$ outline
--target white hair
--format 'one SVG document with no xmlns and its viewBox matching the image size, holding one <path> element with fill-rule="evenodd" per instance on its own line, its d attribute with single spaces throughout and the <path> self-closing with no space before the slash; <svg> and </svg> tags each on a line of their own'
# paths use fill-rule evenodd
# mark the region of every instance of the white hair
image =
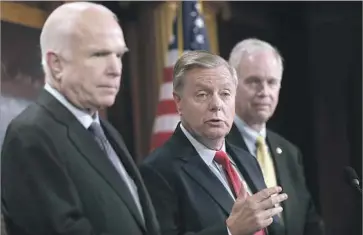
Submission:
<svg viewBox="0 0 363 235">
<path fill-rule="evenodd" d="M 281 70 L 283 70 L 283 59 L 277 48 L 273 47 L 272 45 L 267 42 L 254 38 L 251 38 L 241 41 L 235 45 L 230 54 L 229 59 L 229 63 L 232 67 L 236 69 L 237 73 L 240 72 L 238 68 L 241 62 L 242 58 L 243 58 L 247 55 L 250 55 L 258 52 L 265 51 L 272 51 L 275 55 L 279 65 L 281 66 Z"/>
<path fill-rule="evenodd" d="M 41 63 L 45 76 L 46 81 L 49 81 L 52 77 L 47 61 L 47 53 L 51 51 L 58 54 L 62 53 L 63 56 L 67 57 L 71 56 L 71 52 L 69 46 L 71 38 L 70 36 L 74 27 L 82 12 L 90 8 L 96 9 L 111 14 L 116 18 L 116 16 L 108 9 L 102 5 L 88 2 L 74 2 L 70 3 L 66 3 L 62 5 L 57 8 L 52 12 L 44 23 L 40 37 Z"/>
</svg>

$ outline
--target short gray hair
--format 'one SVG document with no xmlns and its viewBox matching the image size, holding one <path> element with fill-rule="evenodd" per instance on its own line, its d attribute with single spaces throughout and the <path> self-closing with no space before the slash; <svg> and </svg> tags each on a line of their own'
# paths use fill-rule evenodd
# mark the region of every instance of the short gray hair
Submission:
<svg viewBox="0 0 363 235">
<path fill-rule="evenodd" d="M 178 93 L 181 89 L 183 87 L 184 83 L 185 74 L 189 71 L 196 68 L 216 68 L 221 66 L 225 66 L 229 71 L 235 85 L 237 85 L 238 81 L 237 76 L 235 69 L 228 64 L 228 62 L 221 57 L 217 55 L 204 51 L 192 51 L 184 53 L 178 60 L 174 66 L 173 75 L 173 88 L 174 92 Z"/>
<path fill-rule="evenodd" d="M 277 48 L 273 46 L 269 43 L 256 38 L 248 38 L 236 44 L 230 53 L 229 62 L 230 65 L 237 70 L 241 62 L 242 58 L 246 56 L 246 55 L 250 55 L 257 52 L 266 51 L 272 51 L 275 55 L 278 62 L 281 67 L 281 68 L 283 72 L 283 58 Z"/>
</svg>

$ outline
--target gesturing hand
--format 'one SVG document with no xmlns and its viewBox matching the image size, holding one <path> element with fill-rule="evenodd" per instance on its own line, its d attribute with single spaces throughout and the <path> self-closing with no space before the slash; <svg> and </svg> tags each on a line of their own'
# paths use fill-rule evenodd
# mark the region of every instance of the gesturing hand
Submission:
<svg viewBox="0 0 363 235">
<path fill-rule="evenodd" d="M 273 216 L 278 214 L 284 209 L 278 204 L 287 199 L 287 194 L 283 193 L 280 194 L 282 188 L 278 186 L 275 187 L 267 188 L 258 192 L 252 196 L 248 196 L 246 192 L 241 194 L 237 199 L 233 207 L 230 215 L 227 220 L 227 226 L 232 235 L 247 235 L 252 234 L 270 225 L 273 221 Z"/>
</svg>

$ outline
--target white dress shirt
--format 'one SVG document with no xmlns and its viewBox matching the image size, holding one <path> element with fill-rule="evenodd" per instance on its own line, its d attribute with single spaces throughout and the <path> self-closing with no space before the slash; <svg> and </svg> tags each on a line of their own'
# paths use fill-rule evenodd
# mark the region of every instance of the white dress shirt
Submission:
<svg viewBox="0 0 363 235">
<path fill-rule="evenodd" d="M 234 120 L 237 128 L 241 134 L 246 144 L 249 151 L 252 155 L 256 157 L 257 153 L 256 155 L 257 150 L 256 145 L 257 138 L 258 136 L 262 136 L 265 140 L 266 138 L 266 127 L 264 126 L 259 133 L 258 131 L 257 131 L 248 126 L 241 118 L 236 115 Z"/>
<path fill-rule="evenodd" d="M 185 128 L 182 124 L 180 125 L 181 129 L 187 138 L 191 143 L 198 153 L 199 155 L 205 163 L 216 176 L 220 181 L 226 189 L 232 198 L 235 201 L 235 197 L 230 187 L 224 171 L 222 165 L 218 164 L 214 159 L 214 158 L 216 151 L 208 148 L 195 139 Z M 251 191 L 240 172 L 237 168 L 236 165 L 229 155 L 227 152 L 227 154 L 233 167 L 238 174 L 239 177 L 245 188 L 250 195 L 251 195 Z M 219 150 L 226 152 L 225 142 L 223 142 L 222 148 Z"/>
<path fill-rule="evenodd" d="M 220 181 L 228 192 L 232 199 L 235 201 L 236 198 L 232 192 L 222 166 L 215 161 L 214 160 L 214 155 L 215 157 L 216 150 L 209 149 L 198 141 L 186 130 L 182 124 L 180 124 L 181 129 L 187 138 L 191 143 L 198 153 L 199 155 L 205 163 L 216 176 Z M 251 191 L 250 189 L 246 183 L 242 175 L 229 155 L 226 151 L 225 142 L 226 141 L 224 141 L 221 149 L 220 150 L 226 152 L 229 158 L 233 168 L 237 172 L 240 179 L 248 193 L 251 195 Z M 228 227 L 226 226 L 228 234 L 232 235 Z"/>
<path fill-rule="evenodd" d="M 76 107 L 72 104 L 58 91 L 52 87 L 47 83 L 46 83 L 44 87 L 44 89 L 48 92 L 55 98 L 73 114 L 86 129 L 88 129 L 92 123 L 92 122 L 96 121 L 94 122 L 100 123 L 98 114 L 97 112 L 93 118 L 89 113 L 88 113 Z"/>
</svg>

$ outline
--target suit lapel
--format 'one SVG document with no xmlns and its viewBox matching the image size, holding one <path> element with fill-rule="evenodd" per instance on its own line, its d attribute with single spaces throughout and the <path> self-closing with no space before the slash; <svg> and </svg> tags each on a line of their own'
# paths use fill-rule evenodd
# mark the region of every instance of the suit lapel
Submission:
<svg viewBox="0 0 363 235">
<path fill-rule="evenodd" d="M 97 143 L 83 126 L 77 121 L 69 126 L 69 136 L 73 143 L 79 150 L 82 154 L 88 161 L 99 173 L 109 184 L 116 192 L 119 196 L 125 203 L 131 213 L 139 224 L 143 227 L 142 220 L 135 203 L 133 198 L 126 184 L 108 158 L 108 157 L 100 148 Z"/>
<path fill-rule="evenodd" d="M 244 149 L 245 151 L 249 152 L 249 151 L 245 142 L 240 132 L 235 124 L 233 124 L 231 129 L 229 133 L 226 138 L 230 144 L 237 146 L 240 148 Z"/>
<path fill-rule="evenodd" d="M 293 195 L 294 191 L 292 187 L 294 183 L 290 180 L 291 178 L 288 172 L 289 167 L 287 163 L 288 163 L 288 159 L 287 150 L 279 143 L 278 139 L 274 137 L 272 133 L 268 131 L 267 134 L 267 141 L 275 164 L 277 180 L 282 187 L 284 192 L 288 195 Z M 294 205 L 294 201 L 290 198 L 282 203 L 284 208 L 283 212 L 283 216 L 286 230 L 288 231 L 290 226 L 289 222 L 289 218 L 293 218 L 291 209 Z"/>
<path fill-rule="evenodd" d="M 205 163 L 199 155 L 193 146 L 186 137 L 182 131 L 179 124 L 170 140 L 176 149 L 182 150 L 178 154 L 181 160 L 185 162 L 182 168 L 185 172 L 193 180 L 222 208 L 228 217 L 230 213 L 234 203 L 234 199 L 233 199 L 220 181 Z"/>
<path fill-rule="evenodd" d="M 246 157 L 243 160 L 239 155 L 236 159 L 241 161 L 240 163 L 246 171 L 249 177 L 257 177 L 255 178 L 250 178 L 251 182 L 256 185 L 256 190 L 259 191 L 262 189 L 267 188 L 263 178 L 262 171 L 256 158 L 250 154 L 249 155 L 250 158 Z M 234 123 L 230 132 L 227 137 L 228 142 L 243 149 L 249 153 L 247 146 L 240 132 Z M 273 234 L 284 234 L 284 228 L 280 222 L 280 219 L 276 216 L 274 216 L 274 222 L 270 225 L 269 230 Z M 284 208 L 283 214 L 284 218 L 288 218 L 285 216 L 292 216 L 285 212 L 285 203 Z M 280 171 L 280 167 L 276 167 L 276 175 Z M 287 168 L 283 167 L 284 169 L 283 175 L 285 173 Z M 274 159 L 276 158 L 273 154 L 272 157 Z M 244 165 L 246 161 L 248 165 Z M 283 189 L 285 187 L 282 185 Z M 277 179 L 279 183 L 279 179 Z M 260 181 L 264 181 L 261 183 Z M 275 149 L 277 148 L 272 148 Z M 240 155 L 243 156 L 245 155 Z M 280 163 L 282 166 L 281 162 Z M 285 200 L 288 201 L 290 200 Z"/>
<path fill-rule="evenodd" d="M 113 148 L 119 157 L 121 161 L 125 167 L 126 170 L 130 176 L 134 181 L 140 181 L 140 178 L 138 178 L 138 175 L 136 175 L 137 170 L 133 162 L 133 160 L 123 140 L 122 139 L 116 131 L 106 122 L 102 120 L 101 119 L 101 124 L 103 128 L 107 138 Z"/>
<path fill-rule="evenodd" d="M 255 184 L 252 181 L 256 176 L 256 178 L 258 182 L 261 178 L 263 182 L 263 185 L 259 184 L 254 186 L 260 186 L 256 188 L 257 190 L 258 191 L 264 188 L 266 188 L 262 173 L 262 171 L 258 162 L 256 158 L 250 153 L 248 148 L 242 136 L 242 135 L 235 124 L 233 124 L 230 132 L 227 136 L 227 141 L 234 149 L 238 149 L 239 152 L 244 152 L 240 154 L 242 156 L 236 155 L 239 157 L 236 157 L 237 163 L 236 162 L 237 165 L 238 161 L 241 166 L 243 171 L 247 173 L 249 177 L 253 177 L 251 179 L 251 183 Z"/>
<path fill-rule="evenodd" d="M 81 124 L 68 109 L 67 109 L 57 100 L 47 92 L 43 90 L 37 102 L 53 114 L 54 118 L 67 127 L 67 134 L 70 140 L 81 154 L 89 163 L 104 179 L 114 190 L 124 202 L 132 214 L 142 227 L 144 229 L 143 224 L 135 203 L 129 190 L 119 174 L 106 155 L 101 149 L 90 133 Z"/>
<path fill-rule="evenodd" d="M 138 193 L 143 212 L 148 233 L 149 234 L 155 234 L 158 229 L 156 226 L 157 224 L 155 211 L 153 209 L 152 204 L 140 174 L 123 140 L 120 135 L 116 132 L 114 128 L 110 126 L 107 122 L 102 121 L 101 123 L 105 130 L 106 135 L 110 142 L 112 146 L 120 158 L 125 167 L 125 168 L 130 176 L 134 181 L 138 189 Z M 140 221 L 141 223 L 141 217 L 139 217 Z M 138 216 L 139 214 L 138 210 L 137 212 Z"/>
<path fill-rule="evenodd" d="M 253 193 L 255 193 L 265 188 L 266 188 L 266 186 L 262 175 L 259 166 L 255 163 L 257 163 L 256 159 L 248 152 L 244 150 L 233 145 L 229 145 L 227 141 L 227 151 L 230 155 L 236 164 L 239 170 L 247 182 Z"/>
<path fill-rule="evenodd" d="M 231 211 L 234 201 L 233 199 L 220 181 L 203 161 L 198 154 L 194 154 L 196 155 L 191 155 L 189 161 L 185 164 L 183 169 L 185 170 L 187 174 L 205 190 L 207 194 L 209 194 L 215 201 L 225 212 L 228 216 Z"/>
</svg>

